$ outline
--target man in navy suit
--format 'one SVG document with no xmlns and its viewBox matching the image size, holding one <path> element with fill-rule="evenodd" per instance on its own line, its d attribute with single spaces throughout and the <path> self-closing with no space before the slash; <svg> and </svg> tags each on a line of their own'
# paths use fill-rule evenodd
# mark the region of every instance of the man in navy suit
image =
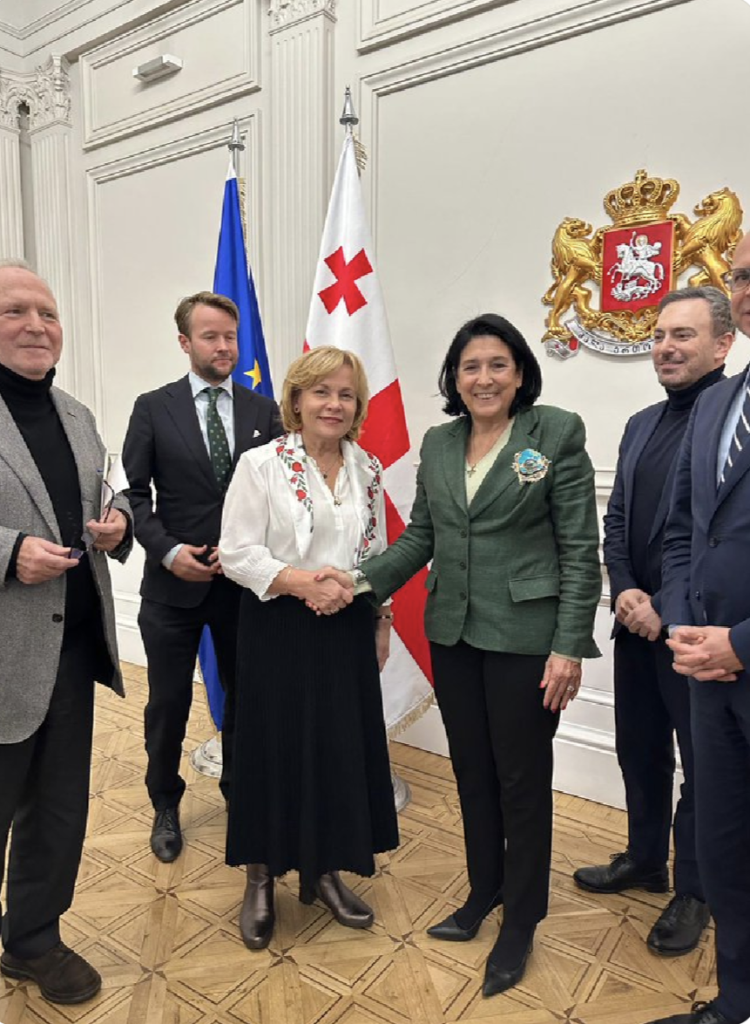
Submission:
<svg viewBox="0 0 750 1024">
<path fill-rule="evenodd" d="M 237 363 L 239 311 L 231 299 L 205 291 L 182 300 L 175 313 L 181 348 L 190 359 L 189 375 L 136 399 L 123 448 L 123 460 L 129 483 L 128 493 L 135 520 L 135 536 L 146 552 L 139 623 L 148 662 L 149 699 L 145 711 L 145 735 L 148 760 L 146 783 L 155 813 L 150 848 L 161 861 L 172 862 L 183 848 L 178 809 L 185 785 L 178 768 L 191 704 L 196 657 L 203 627 L 210 626 L 226 700 L 222 733 L 223 771 L 220 785 L 225 798 L 229 798 L 236 638 L 241 588 L 222 575 L 217 550 L 225 492 L 238 457 L 249 448 L 269 442 L 282 431 L 275 401 L 232 383 L 231 375 Z"/>
<path fill-rule="evenodd" d="M 604 555 L 609 574 L 615 622 L 614 671 L 616 747 L 625 785 L 628 816 L 628 848 L 605 865 L 580 868 L 573 875 L 580 889 L 609 894 L 632 888 L 667 892 L 670 829 L 674 825 L 674 896 L 651 929 L 646 942 L 652 952 L 667 956 L 682 956 L 695 948 L 710 918 L 696 861 L 693 768 L 689 689 L 683 676 L 675 673 L 662 630 L 661 566 L 663 535 L 680 444 L 697 397 L 723 377 L 723 365 L 734 338 L 730 304 L 724 292 L 710 287 L 673 291 L 661 302 L 654 337 L 653 360 L 659 383 L 666 389 L 666 400 L 638 412 L 629 420 L 622 439 L 614 487 L 605 519 Z M 674 744 L 675 732 L 680 748 L 684 779 L 673 822 Z"/>
<path fill-rule="evenodd" d="M 750 643 L 750 379 L 747 370 L 703 393 L 695 408 L 680 451 L 664 544 L 662 619 L 669 624 L 675 671 L 689 678 L 695 763 L 696 827 L 698 861 L 706 897 L 716 924 L 718 997 L 709 1003 L 694 1006 L 692 1012 L 667 1018 L 669 1024 L 743 1024 L 750 1016 Z M 728 281 L 735 326 L 750 336 L 750 234 L 738 243 Z"/>
</svg>

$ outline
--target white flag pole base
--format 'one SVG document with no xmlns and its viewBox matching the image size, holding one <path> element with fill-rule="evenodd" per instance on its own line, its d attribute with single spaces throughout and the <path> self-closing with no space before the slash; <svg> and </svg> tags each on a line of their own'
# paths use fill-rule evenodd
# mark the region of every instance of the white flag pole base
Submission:
<svg viewBox="0 0 750 1024">
<path fill-rule="evenodd" d="M 213 778 L 221 778 L 223 764 L 222 757 L 221 734 L 217 735 L 205 741 L 193 750 L 190 755 L 191 766 L 199 773 Z"/>
<path fill-rule="evenodd" d="M 395 804 L 397 812 L 401 812 L 411 801 L 412 796 L 410 788 L 407 782 L 396 774 L 392 769 L 391 771 L 391 779 L 394 795 Z"/>
</svg>

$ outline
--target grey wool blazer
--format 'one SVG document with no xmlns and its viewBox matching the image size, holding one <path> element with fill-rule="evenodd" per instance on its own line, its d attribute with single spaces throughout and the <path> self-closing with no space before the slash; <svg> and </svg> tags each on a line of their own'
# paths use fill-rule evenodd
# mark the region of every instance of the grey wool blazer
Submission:
<svg viewBox="0 0 750 1024">
<path fill-rule="evenodd" d="M 66 575 L 38 584 L 26 585 L 14 578 L 6 580 L 8 566 L 19 531 L 62 544 L 51 500 L 32 457 L 4 401 L 0 397 L 0 631 L 0 744 L 18 743 L 37 731 L 47 712 L 56 678 L 62 642 L 66 584 Z M 84 523 L 100 513 L 101 471 L 106 453 L 92 414 L 85 406 L 54 386 L 50 392 L 71 446 L 79 474 Z M 96 587 L 100 596 L 105 640 L 114 668 L 110 677 L 98 680 L 124 697 L 123 684 L 118 661 L 113 600 L 106 553 L 91 550 L 89 555 Z M 132 519 L 127 499 L 117 494 L 114 505 Z M 116 557 L 124 563 L 132 546 L 132 539 L 117 550 Z"/>
</svg>

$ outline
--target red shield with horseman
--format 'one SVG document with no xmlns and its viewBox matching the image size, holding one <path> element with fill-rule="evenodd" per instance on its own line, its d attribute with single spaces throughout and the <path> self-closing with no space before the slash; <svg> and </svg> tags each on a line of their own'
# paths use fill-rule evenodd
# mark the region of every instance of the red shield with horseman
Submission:
<svg viewBox="0 0 750 1024">
<path fill-rule="evenodd" d="M 666 221 L 610 230 L 603 233 L 601 296 L 601 311 L 611 311 L 636 310 L 656 306 L 672 288 L 675 231 L 673 222 Z"/>
</svg>

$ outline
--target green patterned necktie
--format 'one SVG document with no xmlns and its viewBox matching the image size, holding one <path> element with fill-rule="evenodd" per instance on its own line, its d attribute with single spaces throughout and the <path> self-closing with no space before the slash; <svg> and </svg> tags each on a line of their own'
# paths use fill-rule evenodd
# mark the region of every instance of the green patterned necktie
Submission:
<svg viewBox="0 0 750 1024">
<path fill-rule="evenodd" d="M 208 395 L 207 428 L 210 459 L 218 483 L 222 491 L 226 490 L 231 470 L 232 460 L 224 426 L 217 407 L 217 400 L 223 388 L 208 387 L 202 390 Z"/>
</svg>

